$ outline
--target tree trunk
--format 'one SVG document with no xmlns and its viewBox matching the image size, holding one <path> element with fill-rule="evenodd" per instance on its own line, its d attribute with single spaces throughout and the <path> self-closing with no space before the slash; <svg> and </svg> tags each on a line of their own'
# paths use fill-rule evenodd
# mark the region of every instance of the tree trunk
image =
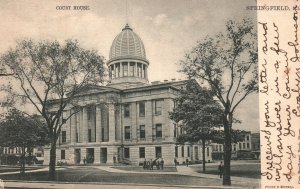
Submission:
<svg viewBox="0 0 300 189">
<path fill-rule="evenodd" d="M 23 146 L 21 149 L 20 165 L 20 172 L 21 174 L 25 174 L 25 149 Z"/>
<path fill-rule="evenodd" d="M 231 142 L 231 132 L 232 118 L 232 114 L 228 113 L 229 114 L 224 114 L 227 116 L 224 116 L 223 123 L 225 136 L 224 153 L 224 160 L 223 185 L 231 185 L 231 174 L 230 170 L 231 156 L 232 151 Z"/>
<path fill-rule="evenodd" d="M 54 181 L 56 177 L 56 171 L 55 173 L 56 169 L 56 141 L 55 141 L 51 143 L 50 154 L 49 170 L 49 180 L 50 180 Z"/>
<path fill-rule="evenodd" d="M 205 140 L 202 140 L 202 154 L 203 168 L 203 173 L 207 172 L 206 171 L 206 167 L 205 162 L 206 161 L 205 156 L 205 151 L 206 145 L 205 144 Z"/>
</svg>

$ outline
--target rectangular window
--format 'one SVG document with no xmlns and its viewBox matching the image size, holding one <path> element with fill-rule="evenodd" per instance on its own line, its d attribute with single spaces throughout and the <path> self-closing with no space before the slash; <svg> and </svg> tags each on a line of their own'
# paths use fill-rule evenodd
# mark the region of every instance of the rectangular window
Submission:
<svg viewBox="0 0 300 189">
<path fill-rule="evenodd" d="M 124 104 L 124 117 L 130 117 L 130 104 Z"/>
<path fill-rule="evenodd" d="M 124 158 L 130 158 L 130 151 L 128 147 L 125 147 L 124 150 Z"/>
<path fill-rule="evenodd" d="M 233 150 L 236 151 L 236 145 L 234 143 Z"/>
<path fill-rule="evenodd" d="M 92 142 L 92 134 L 91 129 L 88 129 L 88 142 Z"/>
<path fill-rule="evenodd" d="M 247 147 L 249 150 L 250 146 L 249 143 L 247 143 Z"/>
<path fill-rule="evenodd" d="M 175 146 L 175 156 L 177 159 L 178 155 L 178 146 Z"/>
<path fill-rule="evenodd" d="M 245 143 L 243 143 L 243 149 L 245 149 Z"/>
<path fill-rule="evenodd" d="M 123 63 L 123 76 L 128 76 L 128 63 Z"/>
<path fill-rule="evenodd" d="M 68 119 L 64 118 L 62 120 L 62 124 L 66 124 L 67 120 Z"/>
<path fill-rule="evenodd" d="M 162 102 L 164 101 L 160 100 L 155 100 L 155 115 L 161 115 L 162 113 Z"/>
<path fill-rule="evenodd" d="M 239 143 L 239 150 L 241 150 L 241 143 Z"/>
<path fill-rule="evenodd" d="M 156 156 L 154 157 L 158 158 L 162 157 L 162 151 L 161 147 L 155 147 L 155 154 Z"/>
<path fill-rule="evenodd" d="M 176 124 L 172 124 L 174 125 L 174 137 L 177 137 L 177 128 Z"/>
<path fill-rule="evenodd" d="M 249 141 L 249 134 L 246 138 L 247 141 Z"/>
<path fill-rule="evenodd" d="M 62 131 L 62 143 L 66 143 L 66 131 Z"/>
<path fill-rule="evenodd" d="M 64 160 L 65 158 L 65 150 L 61 150 L 61 160 Z"/>
<path fill-rule="evenodd" d="M 183 158 L 184 156 L 184 146 L 182 146 L 181 149 L 181 154 Z"/>
<path fill-rule="evenodd" d="M 143 101 L 139 102 L 139 115 L 140 117 L 144 117 L 145 115 L 145 103 L 146 102 Z"/>
<path fill-rule="evenodd" d="M 145 158 L 145 147 L 139 147 L 139 157 L 141 158 Z"/>
<path fill-rule="evenodd" d="M 130 65 L 130 76 L 134 76 L 134 66 L 135 66 L 133 62 L 131 62 Z"/>
<path fill-rule="evenodd" d="M 138 68 L 137 72 L 138 74 L 137 73 L 138 77 L 142 77 L 142 66 L 139 62 L 137 65 L 137 70 Z"/>
<path fill-rule="evenodd" d="M 210 154 L 209 148 L 208 146 L 207 151 L 207 155 L 209 158 L 209 152 Z"/>
<path fill-rule="evenodd" d="M 129 140 L 130 138 L 130 126 L 125 126 L 125 140 Z"/>
<path fill-rule="evenodd" d="M 162 138 L 162 125 L 160 124 L 156 124 L 156 138 Z"/>
<path fill-rule="evenodd" d="M 188 145 L 187 150 L 187 154 L 189 158 L 190 156 L 190 147 Z"/>
<path fill-rule="evenodd" d="M 101 142 L 104 142 L 104 138 L 105 134 L 104 131 L 104 127 L 102 127 L 101 130 Z"/>
<path fill-rule="evenodd" d="M 140 139 L 145 139 L 145 125 L 140 125 Z"/>
</svg>

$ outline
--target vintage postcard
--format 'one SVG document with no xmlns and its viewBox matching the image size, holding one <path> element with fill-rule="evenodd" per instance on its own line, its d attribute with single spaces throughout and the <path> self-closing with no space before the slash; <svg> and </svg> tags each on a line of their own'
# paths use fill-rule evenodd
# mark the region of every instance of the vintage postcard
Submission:
<svg viewBox="0 0 300 189">
<path fill-rule="evenodd" d="M 0 101 L 1 105 L 0 128 L 0 188 L 191 188 L 260 188 L 267 189 L 300 188 L 300 142 L 300 60 L 298 36 L 298 14 L 300 3 L 296 0 L 283 1 L 251 0 L 54 0 L 23 0 L 0 0 Z"/>
</svg>

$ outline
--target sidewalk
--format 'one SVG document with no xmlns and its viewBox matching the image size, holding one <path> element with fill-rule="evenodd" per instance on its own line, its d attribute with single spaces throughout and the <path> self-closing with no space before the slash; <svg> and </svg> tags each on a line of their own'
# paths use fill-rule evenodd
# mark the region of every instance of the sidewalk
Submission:
<svg viewBox="0 0 300 189">
<path fill-rule="evenodd" d="M 50 169 L 47 167 L 44 168 L 32 170 L 26 170 L 26 173 L 35 172 L 40 172 L 47 171 Z M 6 172 L 0 173 L 0 175 L 3 175 L 16 174 L 20 173 L 20 171 L 16 171 L 12 172 Z M 57 167 L 56 170 L 62 170 L 66 168 Z"/>
<path fill-rule="evenodd" d="M 194 171 L 189 167 L 183 166 L 177 166 L 177 170 L 181 175 L 185 175 L 199 177 L 205 178 L 218 179 L 222 179 L 217 175 L 201 173 L 198 173 Z M 241 183 L 247 183 L 248 186 L 248 183 L 250 187 L 252 183 L 258 183 L 260 186 L 260 179 L 250 178 L 241 177 L 231 176 L 231 182 L 233 183 L 235 182 L 236 184 Z"/>
</svg>

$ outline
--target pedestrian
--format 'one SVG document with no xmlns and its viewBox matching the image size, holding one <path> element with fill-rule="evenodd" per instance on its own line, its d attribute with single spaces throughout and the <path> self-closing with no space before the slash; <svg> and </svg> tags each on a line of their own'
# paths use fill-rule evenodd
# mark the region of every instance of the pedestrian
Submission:
<svg viewBox="0 0 300 189">
<path fill-rule="evenodd" d="M 164 162 L 163 157 L 160 162 L 160 169 L 163 170 L 164 166 Z"/>
<path fill-rule="evenodd" d="M 189 161 L 187 157 L 186 159 L 186 165 L 188 168 L 189 165 Z"/>
<path fill-rule="evenodd" d="M 146 169 L 147 165 L 147 163 L 146 158 L 143 163 L 143 169 Z"/>
<path fill-rule="evenodd" d="M 113 163 L 116 164 L 116 156 L 113 156 Z"/>
<path fill-rule="evenodd" d="M 174 160 L 175 168 L 177 165 L 177 159 L 175 157 Z"/>
<path fill-rule="evenodd" d="M 150 170 L 153 170 L 154 162 L 154 160 L 153 162 L 151 158 L 150 160 L 151 164 L 150 165 Z"/>
<path fill-rule="evenodd" d="M 218 167 L 219 175 L 221 179 L 223 175 L 223 171 L 224 167 L 222 161 L 221 161 Z"/>
<path fill-rule="evenodd" d="M 154 159 L 154 164 L 155 164 L 158 171 L 160 168 L 160 163 L 159 159 L 155 160 Z"/>
<path fill-rule="evenodd" d="M 147 169 L 149 170 L 151 167 L 151 162 L 149 161 L 147 161 Z"/>
</svg>

